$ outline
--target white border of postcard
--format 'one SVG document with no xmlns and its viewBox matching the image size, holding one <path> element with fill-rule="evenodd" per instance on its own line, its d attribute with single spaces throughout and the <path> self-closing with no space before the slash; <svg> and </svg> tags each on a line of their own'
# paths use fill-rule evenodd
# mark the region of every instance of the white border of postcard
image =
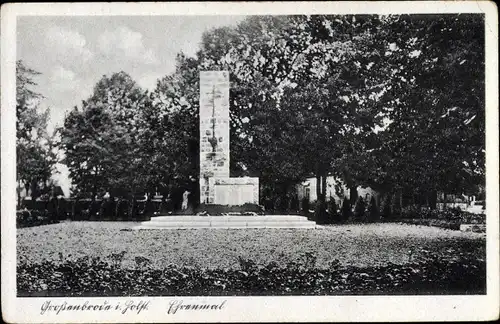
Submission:
<svg viewBox="0 0 500 324">
<path fill-rule="evenodd" d="M 499 319 L 499 242 L 498 211 L 499 202 L 498 151 L 498 19 L 496 6 L 493 2 L 471 1 L 466 2 L 446 1 L 427 2 L 421 1 L 395 2 L 252 2 L 144 3 L 52 3 L 6 4 L 1 7 L 1 78 L 3 95 L 1 99 L 1 158 L 2 270 L 2 312 L 4 321 L 19 323 L 160 322 L 272 322 L 319 321 L 473 321 Z M 16 253 L 15 198 L 15 72 L 16 50 L 16 17 L 22 15 L 161 15 L 316 14 L 350 14 L 459 13 L 484 13 L 486 28 L 486 161 L 487 177 L 486 181 L 487 203 L 487 295 L 463 296 L 372 296 L 268 297 L 211 297 L 97 298 L 17 298 L 15 274 L 16 268 Z M 54 303 L 81 304 L 85 303 L 114 305 L 132 300 L 149 302 L 147 310 L 138 314 L 130 312 L 124 315 L 117 311 L 90 310 L 86 311 L 64 311 L 41 314 L 42 304 L 49 300 Z M 180 311 L 175 314 L 167 314 L 169 302 L 183 300 L 184 304 L 225 304 L 220 309 L 208 312 Z"/>
</svg>

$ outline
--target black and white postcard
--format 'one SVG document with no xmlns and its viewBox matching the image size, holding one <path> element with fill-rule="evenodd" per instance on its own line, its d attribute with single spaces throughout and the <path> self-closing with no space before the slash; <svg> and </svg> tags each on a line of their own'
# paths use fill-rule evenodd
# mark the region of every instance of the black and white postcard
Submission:
<svg viewBox="0 0 500 324">
<path fill-rule="evenodd" d="M 2 320 L 13 323 L 205 322 L 472 321 L 499 319 L 498 20 L 495 3 L 484 1 L 373 2 L 254 2 L 5 4 L 2 8 L 2 87 L 1 118 Z"/>
</svg>

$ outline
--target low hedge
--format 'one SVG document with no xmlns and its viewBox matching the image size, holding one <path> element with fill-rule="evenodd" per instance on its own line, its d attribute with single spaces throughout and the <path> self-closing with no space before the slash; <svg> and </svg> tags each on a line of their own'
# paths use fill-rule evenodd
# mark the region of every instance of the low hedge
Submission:
<svg viewBox="0 0 500 324">
<path fill-rule="evenodd" d="M 453 221 L 436 219 L 401 219 L 397 221 L 400 222 L 415 225 L 420 225 L 437 227 L 454 230 L 460 230 L 460 227 L 461 223 L 457 221 Z"/>
<path fill-rule="evenodd" d="M 155 211 L 154 201 L 136 201 L 132 209 L 132 213 L 130 213 L 130 208 L 131 201 L 126 199 L 108 200 L 100 200 L 82 199 L 80 200 L 74 200 L 72 206 L 72 211 L 70 215 L 71 220 L 111 221 L 142 221 L 149 220 Z"/>
<path fill-rule="evenodd" d="M 65 220 L 67 219 L 79 221 L 142 221 L 149 220 L 162 206 L 154 201 L 136 201 L 131 214 L 129 208 L 131 201 L 126 199 L 120 199 L 116 200 L 67 199 L 38 200 L 23 200 L 22 207 L 31 214 L 40 215 L 50 220 Z M 25 227 L 27 216 L 17 215 L 18 227 Z M 37 224 L 31 221 L 27 223 Z"/>
<path fill-rule="evenodd" d="M 163 269 L 153 269 L 149 267 L 150 261 L 143 257 L 136 257 L 136 269 L 124 269 L 120 265 L 117 257 L 112 263 L 97 258 L 91 259 L 87 257 L 75 260 L 68 260 L 59 262 L 49 261 L 31 264 L 20 263 L 17 268 L 17 291 L 19 297 L 49 297 L 64 296 L 68 297 L 97 296 L 186 296 L 213 295 L 217 296 L 272 295 L 345 295 L 372 294 L 376 295 L 397 294 L 486 294 L 486 266 L 484 260 L 467 259 L 453 260 L 436 257 L 426 260 L 414 261 L 406 265 L 392 264 L 362 268 L 341 265 L 335 259 L 327 269 L 314 268 L 314 258 L 310 257 L 308 263 L 290 263 L 282 267 L 273 262 L 264 266 L 258 266 L 250 260 L 240 260 L 241 269 L 204 269 L 171 265 Z"/>
<path fill-rule="evenodd" d="M 45 210 L 40 211 L 36 210 L 31 211 L 29 210 L 20 210 L 16 212 L 16 228 L 22 228 L 29 227 L 59 223 L 59 220 L 55 219 L 52 214 Z"/>
<path fill-rule="evenodd" d="M 391 213 L 389 205 L 383 202 L 380 213 L 374 198 L 372 198 L 367 209 L 365 202 L 359 196 L 353 211 L 347 199 L 344 199 L 340 211 L 340 218 L 337 214 L 336 207 L 328 207 L 329 216 L 326 222 L 317 209 L 314 216 L 309 219 L 314 220 L 319 224 L 325 224 L 359 222 L 375 222 L 379 221 L 390 222 L 401 222 L 411 224 L 440 227 L 455 230 L 459 230 L 461 224 L 486 224 L 486 214 L 476 214 L 461 210 L 457 208 L 450 208 L 443 210 L 433 210 L 411 206 L 403 208 L 397 217 Z"/>
<path fill-rule="evenodd" d="M 403 208 L 401 212 L 401 217 L 405 219 L 429 219 L 444 220 L 464 224 L 485 224 L 486 220 L 485 214 L 476 214 L 461 210 L 457 208 L 449 208 L 443 210 L 420 209 L 415 206 L 408 206 L 410 207 Z"/>
</svg>

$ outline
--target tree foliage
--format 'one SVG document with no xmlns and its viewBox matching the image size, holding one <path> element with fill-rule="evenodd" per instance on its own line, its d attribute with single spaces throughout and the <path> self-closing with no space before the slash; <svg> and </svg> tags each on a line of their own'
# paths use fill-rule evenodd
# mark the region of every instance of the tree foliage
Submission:
<svg viewBox="0 0 500 324">
<path fill-rule="evenodd" d="M 150 165 L 146 163 L 149 158 L 143 149 L 146 127 L 142 118 L 143 110 L 150 104 L 148 95 L 124 72 L 118 72 L 109 77 L 105 76 L 97 83 L 90 98 L 82 102 L 82 108 L 76 107 L 66 116 L 64 126 L 61 130 L 61 143 L 65 153 L 65 158 L 76 193 L 96 194 L 105 190 L 118 189 L 130 192 L 144 188 L 148 178 L 147 169 Z"/>
<path fill-rule="evenodd" d="M 315 176 L 321 184 L 329 174 L 340 178 L 348 187 L 369 186 L 382 193 L 400 197 L 403 192 L 422 194 L 438 191 L 467 192 L 484 183 L 484 20 L 482 15 L 398 15 L 394 16 L 362 15 L 317 15 L 313 16 L 250 16 L 236 26 L 213 29 L 203 34 L 199 50 L 194 57 L 177 56 L 175 71 L 159 80 L 154 91 L 149 95 L 138 88 L 130 78 L 122 73 L 100 80 L 92 97 L 68 115 L 65 126 L 67 139 L 65 146 L 72 177 L 81 190 L 94 192 L 108 186 L 157 188 L 194 187 L 199 176 L 198 131 L 199 72 L 205 70 L 226 70 L 230 71 L 231 176 L 258 176 L 266 195 L 279 195 L 284 198 L 294 185 L 308 177 Z M 327 186 L 319 186 L 318 199 L 324 201 Z"/>
<path fill-rule="evenodd" d="M 402 16 L 387 17 L 386 28 L 395 32 L 387 35 L 388 48 L 384 56 L 384 66 L 387 82 L 384 93 L 380 99 L 383 108 L 380 112 L 389 124 L 383 131 L 378 132 L 371 142 L 366 142 L 368 150 L 361 151 L 371 166 L 357 172 L 359 179 L 383 192 L 392 189 L 407 190 L 425 194 L 438 190 L 455 193 L 474 192 L 477 185 L 484 184 L 485 127 L 484 122 L 484 21 L 481 15 Z"/>
<path fill-rule="evenodd" d="M 39 107 L 39 101 L 44 97 L 33 89 L 37 85 L 35 79 L 40 73 L 29 68 L 21 61 L 16 61 L 16 152 L 17 180 L 20 186 L 31 192 L 32 197 L 35 198 L 40 194 L 40 189 L 46 185 L 52 174 L 55 170 L 55 165 L 57 157 L 54 151 L 54 138 L 47 132 L 47 124 L 49 116 L 49 110 L 41 111 Z M 18 187 L 18 200 L 20 200 L 19 193 Z"/>
<path fill-rule="evenodd" d="M 196 191 L 197 185 L 193 185 L 199 174 L 199 65 L 196 59 L 187 57 L 181 53 L 176 57 L 176 68 L 175 72 L 160 79 L 152 95 L 153 105 L 148 117 L 148 124 L 152 126 L 148 130 L 151 140 L 152 150 L 156 152 L 152 155 L 163 160 L 161 171 L 157 178 L 164 187 L 180 187 L 189 188 Z"/>
</svg>

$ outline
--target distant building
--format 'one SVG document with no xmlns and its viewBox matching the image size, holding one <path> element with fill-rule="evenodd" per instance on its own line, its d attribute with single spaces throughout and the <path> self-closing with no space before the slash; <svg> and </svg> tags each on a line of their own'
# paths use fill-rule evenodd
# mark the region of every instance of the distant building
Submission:
<svg viewBox="0 0 500 324">
<path fill-rule="evenodd" d="M 480 188 L 478 196 L 461 194 L 460 195 L 454 194 L 446 194 L 446 195 L 442 192 L 438 192 L 437 197 L 436 209 L 441 210 L 447 208 L 458 208 L 464 211 L 470 212 L 475 214 L 486 213 L 486 209 L 484 197 L 484 189 Z"/>
<path fill-rule="evenodd" d="M 327 185 L 326 192 L 326 201 L 329 201 L 331 197 L 335 199 L 337 204 L 341 204 L 342 200 L 346 198 L 350 199 L 350 191 L 348 187 L 339 179 L 332 176 L 328 176 L 326 180 Z M 314 178 L 309 178 L 304 181 L 296 186 L 298 197 L 300 201 L 305 197 L 307 197 L 311 203 L 317 200 L 316 189 L 317 183 L 317 179 L 313 177 Z M 365 201 L 369 202 L 373 196 L 378 202 L 379 193 L 370 188 L 365 188 L 358 186 L 357 191 L 358 197 L 362 197 Z M 340 192 L 337 192 L 336 186 L 340 188 Z"/>
</svg>

